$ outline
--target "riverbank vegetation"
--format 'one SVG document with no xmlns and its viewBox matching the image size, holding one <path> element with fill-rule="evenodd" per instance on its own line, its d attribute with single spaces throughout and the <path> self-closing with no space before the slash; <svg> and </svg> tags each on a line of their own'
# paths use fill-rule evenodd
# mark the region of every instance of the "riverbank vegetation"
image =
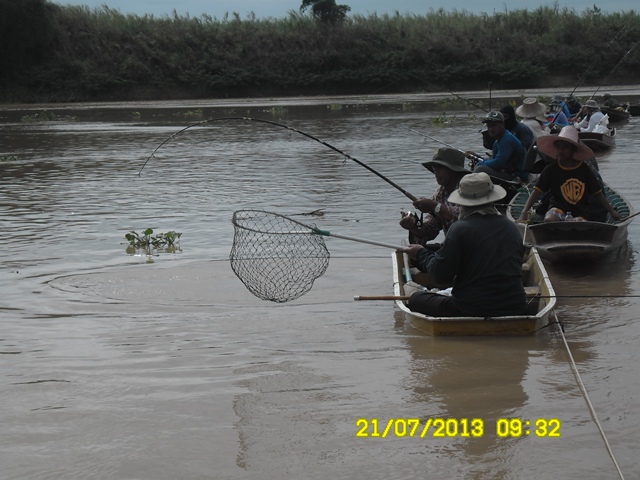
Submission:
<svg viewBox="0 0 640 480">
<path fill-rule="evenodd" d="M 351 15 L 338 22 L 322 22 L 308 13 L 290 11 L 275 19 L 241 18 L 235 13 L 222 18 L 179 16 L 126 15 L 109 8 L 62 6 L 43 0 L 0 0 L 0 102 L 49 102 L 240 97 L 265 97 L 285 95 L 400 93 L 465 89 L 486 89 L 490 81 L 494 88 L 524 88 L 584 84 L 635 84 L 640 66 L 640 16 L 634 11 L 605 14 L 595 6 L 583 12 L 555 6 L 478 15 L 460 11 L 433 11 L 426 15 Z"/>
</svg>

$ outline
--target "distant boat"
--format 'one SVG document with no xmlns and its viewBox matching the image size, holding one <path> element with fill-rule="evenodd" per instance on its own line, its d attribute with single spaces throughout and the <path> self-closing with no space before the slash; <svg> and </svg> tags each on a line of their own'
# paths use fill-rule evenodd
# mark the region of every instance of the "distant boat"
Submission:
<svg viewBox="0 0 640 480">
<path fill-rule="evenodd" d="M 611 122 L 620 122 L 626 120 L 631 116 L 630 112 L 621 108 L 614 108 L 602 106 L 599 111 L 608 115 Z"/>
<path fill-rule="evenodd" d="M 616 128 L 609 128 L 608 133 L 586 132 L 579 132 L 579 140 L 594 151 L 598 151 L 607 150 L 615 146 Z"/>
<path fill-rule="evenodd" d="M 640 105 L 629 105 L 627 108 L 627 110 L 630 114 L 632 116 L 640 116 Z"/>
</svg>

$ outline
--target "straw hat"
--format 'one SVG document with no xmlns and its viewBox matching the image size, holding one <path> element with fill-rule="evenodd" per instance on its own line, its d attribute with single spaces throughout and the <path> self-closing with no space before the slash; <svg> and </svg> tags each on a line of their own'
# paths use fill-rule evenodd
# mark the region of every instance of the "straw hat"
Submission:
<svg viewBox="0 0 640 480">
<path fill-rule="evenodd" d="M 432 172 L 434 172 L 434 164 L 439 164 L 455 172 L 462 172 L 467 173 L 471 172 L 466 167 L 466 158 L 463 153 L 456 149 L 445 147 L 436 150 L 432 160 L 427 162 L 422 163 L 423 166 Z"/>
<path fill-rule="evenodd" d="M 545 113 L 547 110 L 547 106 L 541 103 L 534 97 L 530 97 L 524 99 L 522 104 L 514 112 L 519 116 L 523 118 L 534 118 Z"/>
<path fill-rule="evenodd" d="M 505 197 L 507 192 L 503 187 L 493 184 L 490 177 L 487 173 L 482 172 L 480 173 L 472 173 L 465 176 L 460 180 L 459 188 L 450 194 L 448 201 L 463 206 L 477 206 L 492 203 Z"/>
<path fill-rule="evenodd" d="M 555 158 L 557 153 L 557 149 L 555 143 L 559 141 L 564 141 L 575 146 L 577 150 L 573 154 L 573 159 L 580 161 L 586 161 L 593 157 L 593 151 L 588 147 L 579 141 L 579 134 L 577 129 L 573 126 L 569 125 L 562 128 L 562 129 L 558 135 L 549 135 L 538 137 L 536 142 L 538 150 L 542 153 L 550 157 Z"/>
</svg>

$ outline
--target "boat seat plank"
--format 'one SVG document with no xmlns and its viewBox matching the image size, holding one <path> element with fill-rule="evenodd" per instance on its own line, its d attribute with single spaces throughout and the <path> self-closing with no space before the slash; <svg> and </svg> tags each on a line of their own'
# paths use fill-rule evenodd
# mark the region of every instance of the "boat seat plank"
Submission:
<svg viewBox="0 0 640 480">
<path fill-rule="evenodd" d="M 537 296 L 541 295 L 541 290 L 540 286 L 536 285 L 532 286 L 525 286 L 525 292 L 528 297 Z"/>
</svg>

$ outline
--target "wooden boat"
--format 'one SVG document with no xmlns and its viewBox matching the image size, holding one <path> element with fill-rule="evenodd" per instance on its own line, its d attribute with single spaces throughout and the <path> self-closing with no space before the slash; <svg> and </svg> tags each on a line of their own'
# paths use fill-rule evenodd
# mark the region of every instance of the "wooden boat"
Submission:
<svg viewBox="0 0 640 480">
<path fill-rule="evenodd" d="M 524 241 L 536 246 L 540 255 L 544 260 L 552 262 L 588 262 L 597 260 L 619 249 L 625 244 L 628 234 L 627 229 L 632 217 L 617 223 L 608 213 L 603 211 L 603 221 L 583 221 L 542 223 L 542 216 L 535 215 L 530 224 L 517 223 L 525 237 Z M 631 206 L 624 197 L 606 184 L 603 190 L 610 204 L 625 218 L 632 215 Z M 521 191 L 512 200 L 507 210 L 512 219 L 518 219 L 529 195 L 527 192 Z"/>
<path fill-rule="evenodd" d="M 620 122 L 628 119 L 632 115 L 628 111 L 621 108 L 614 108 L 602 106 L 600 107 L 600 111 L 605 114 L 608 114 L 611 122 Z"/>
<path fill-rule="evenodd" d="M 598 151 L 607 150 L 615 146 L 616 128 L 609 128 L 609 133 L 583 132 L 579 132 L 579 139 L 586 145 L 594 151 Z"/>
<path fill-rule="evenodd" d="M 527 246 L 522 270 L 525 289 L 527 293 L 529 309 L 528 315 L 497 317 L 432 317 L 409 310 L 405 300 L 396 299 L 396 304 L 414 327 L 431 336 L 463 336 L 532 335 L 551 323 L 550 314 L 556 303 L 555 293 L 541 259 L 535 247 Z M 411 267 L 411 281 L 408 282 L 402 253 L 394 252 L 392 256 L 394 281 L 394 293 L 397 298 L 411 294 L 411 287 L 414 282 L 428 288 L 436 287 L 428 275 Z"/>
</svg>

